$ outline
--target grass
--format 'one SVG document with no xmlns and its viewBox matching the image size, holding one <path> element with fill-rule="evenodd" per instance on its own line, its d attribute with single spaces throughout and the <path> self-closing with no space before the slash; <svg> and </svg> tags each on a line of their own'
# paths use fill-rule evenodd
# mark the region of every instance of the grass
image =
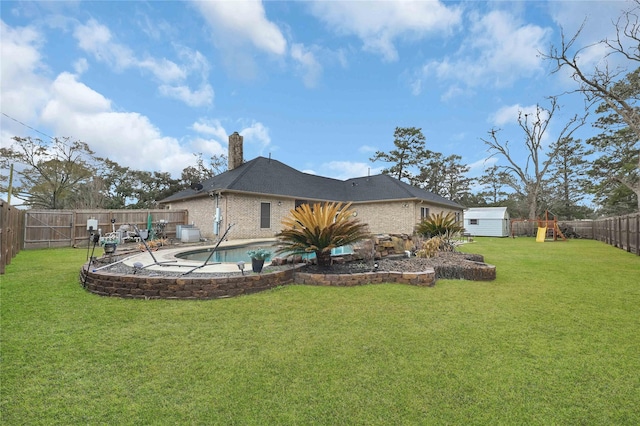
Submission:
<svg viewBox="0 0 640 426">
<path fill-rule="evenodd" d="M 87 256 L 84 250 L 62 249 L 21 252 L 8 267 L 0 285 L 1 333 L 1 423 L 6 424 L 52 425 L 89 424 L 537 424 L 640 424 L 640 258 L 599 242 L 582 240 L 539 244 L 533 238 L 486 239 L 464 246 L 464 250 L 484 254 L 487 262 L 497 265 L 498 277 L 494 283 L 440 280 L 433 289 L 391 284 L 346 288 L 290 286 L 244 297 L 207 301 L 147 301 L 104 298 L 86 293 L 78 283 L 79 268 Z"/>
</svg>

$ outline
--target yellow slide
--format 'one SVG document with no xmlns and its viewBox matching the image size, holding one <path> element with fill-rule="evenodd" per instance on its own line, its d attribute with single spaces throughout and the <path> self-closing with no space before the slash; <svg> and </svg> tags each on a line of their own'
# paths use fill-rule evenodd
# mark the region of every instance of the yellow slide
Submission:
<svg viewBox="0 0 640 426">
<path fill-rule="evenodd" d="M 546 237 L 546 232 L 547 228 L 545 227 L 538 227 L 537 235 L 536 238 L 536 242 L 544 242 Z"/>
</svg>

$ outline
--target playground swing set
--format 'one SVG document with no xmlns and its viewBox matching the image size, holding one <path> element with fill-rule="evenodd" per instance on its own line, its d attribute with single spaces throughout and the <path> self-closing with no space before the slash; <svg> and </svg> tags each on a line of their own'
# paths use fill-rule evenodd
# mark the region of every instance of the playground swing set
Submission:
<svg viewBox="0 0 640 426">
<path fill-rule="evenodd" d="M 536 242 L 554 241 L 558 241 L 558 237 L 562 239 L 562 241 L 566 241 L 567 239 L 565 235 L 561 231 L 558 224 L 557 217 L 550 211 L 546 210 L 545 213 L 544 218 L 537 219 L 537 227 Z M 528 222 L 528 219 L 513 219 L 511 222 L 511 233 L 512 237 L 515 237 L 513 230 L 513 223 L 521 221 Z"/>
</svg>

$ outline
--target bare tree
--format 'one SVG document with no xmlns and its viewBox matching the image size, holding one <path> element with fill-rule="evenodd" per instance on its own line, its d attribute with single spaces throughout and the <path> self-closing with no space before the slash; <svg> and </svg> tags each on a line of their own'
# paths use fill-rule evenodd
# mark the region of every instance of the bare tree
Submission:
<svg viewBox="0 0 640 426">
<path fill-rule="evenodd" d="M 509 164 L 505 166 L 496 166 L 506 174 L 504 183 L 526 199 L 528 210 L 528 218 L 533 219 L 537 218 L 539 200 L 542 194 L 543 186 L 548 169 L 556 159 L 561 145 L 557 142 L 568 137 L 585 123 L 585 117 L 580 117 L 576 115 L 569 120 L 557 135 L 556 143 L 551 145 L 550 151 L 545 154 L 543 143 L 544 139 L 554 115 L 559 109 L 556 97 L 550 97 L 551 105 L 549 110 L 537 104 L 535 113 L 531 116 L 520 111 L 518 118 L 518 124 L 525 134 L 524 143 L 527 153 L 527 157 L 525 163 L 520 163 L 511 152 L 508 141 L 501 142 L 498 138 L 499 129 L 493 129 L 489 131 L 490 139 L 480 139 L 487 145 L 490 156 L 501 155 Z"/>
<path fill-rule="evenodd" d="M 615 84 L 638 67 L 632 62 L 640 62 L 640 0 L 635 0 L 636 6 L 628 11 L 624 11 L 619 19 L 614 23 L 616 34 L 615 39 L 605 39 L 593 44 L 578 48 L 572 53 L 579 36 L 584 28 L 584 23 L 571 39 L 567 42 L 563 31 L 560 48 L 551 45 L 550 52 L 541 56 L 556 63 L 556 67 L 552 73 L 556 73 L 565 68 L 569 68 L 575 81 L 579 84 L 579 88 L 575 90 L 584 94 L 590 107 L 599 102 L 604 102 L 624 120 L 640 138 L 640 112 L 634 103 L 638 101 L 638 97 L 624 91 L 616 90 Z M 604 55 L 602 65 L 596 65 L 591 69 L 587 69 L 579 63 L 580 55 L 589 49 L 598 45 L 605 45 L 608 52 Z M 607 59 L 614 55 L 621 55 L 631 62 L 627 67 L 610 68 Z"/>
<path fill-rule="evenodd" d="M 633 5 L 629 10 L 623 11 L 620 17 L 612 23 L 615 29 L 615 36 L 610 39 L 605 39 L 590 45 L 576 48 L 578 38 L 584 28 L 584 23 L 572 38 L 567 41 L 563 32 L 560 47 L 551 46 L 549 53 L 541 56 L 556 63 L 555 73 L 563 69 L 569 69 L 574 80 L 578 83 L 578 88 L 573 92 L 582 92 L 587 102 L 587 109 L 597 104 L 599 112 L 611 111 L 620 117 L 620 121 L 627 125 L 635 137 L 636 145 L 640 138 L 640 91 L 638 91 L 638 80 L 640 56 L 640 0 L 634 0 Z M 631 177 L 618 175 L 614 178 L 636 194 L 638 207 L 640 210 L 640 182 L 637 178 L 640 168 L 640 155 L 636 155 L 635 170 L 631 173 Z M 599 64 L 591 67 L 580 62 L 581 53 L 596 46 L 604 46 L 606 52 Z M 609 66 L 609 59 L 615 56 L 626 60 L 628 64 L 615 67 Z"/>
</svg>

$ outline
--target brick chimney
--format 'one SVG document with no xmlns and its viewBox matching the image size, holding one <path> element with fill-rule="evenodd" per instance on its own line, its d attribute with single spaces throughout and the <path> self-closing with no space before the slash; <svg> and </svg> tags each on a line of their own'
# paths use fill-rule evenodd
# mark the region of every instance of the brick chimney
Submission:
<svg viewBox="0 0 640 426">
<path fill-rule="evenodd" d="M 243 137 L 238 132 L 234 132 L 233 134 L 229 136 L 228 157 L 228 170 L 232 170 L 239 166 L 243 164 Z"/>
</svg>

